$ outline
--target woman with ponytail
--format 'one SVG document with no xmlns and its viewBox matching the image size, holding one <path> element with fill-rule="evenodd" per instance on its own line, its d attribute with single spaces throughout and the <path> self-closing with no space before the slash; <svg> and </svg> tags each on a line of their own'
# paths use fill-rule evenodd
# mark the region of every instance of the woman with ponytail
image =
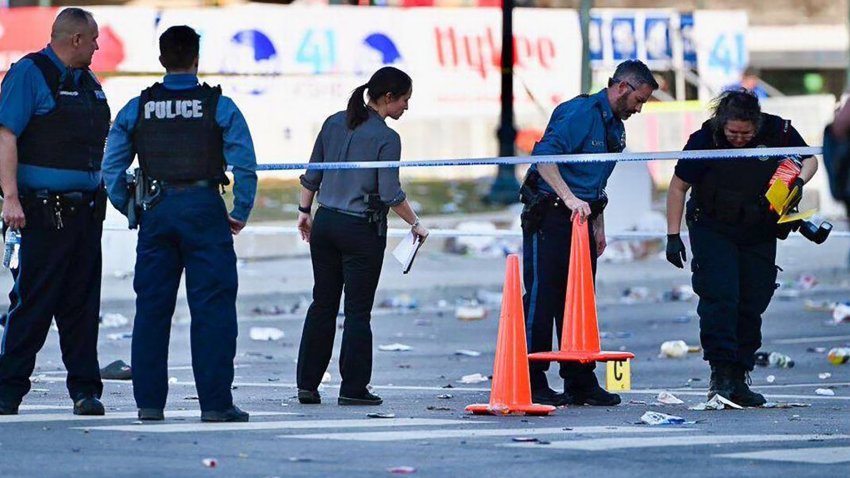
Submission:
<svg viewBox="0 0 850 478">
<path fill-rule="evenodd" d="M 390 208 L 410 225 L 417 240 L 424 241 L 428 233 L 409 204 L 400 184 L 398 168 L 371 169 L 308 170 L 302 175 L 298 222 L 301 237 L 310 244 L 314 280 L 313 301 L 307 312 L 299 352 L 297 367 L 298 400 L 303 404 L 321 403 L 318 387 L 330 361 L 341 294 L 345 292 L 345 318 L 339 364 L 342 380 L 338 401 L 339 405 L 381 405 L 382 399 L 368 391 L 372 367 L 372 350 L 371 313 L 386 246 L 386 214 Z M 385 124 L 387 116 L 397 121 L 407 109 L 412 92 L 412 80 L 405 72 L 393 67 L 384 67 L 375 72 L 368 82 L 356 88 L 349 99 L 347 109 L 327 117 L 316 140 L 310 163 L 325 162 L 399 161 L 401 153 L 400 136 Z M 311 214 L 314 196 L 319 203 L 314 220 Z"/>
</svg>

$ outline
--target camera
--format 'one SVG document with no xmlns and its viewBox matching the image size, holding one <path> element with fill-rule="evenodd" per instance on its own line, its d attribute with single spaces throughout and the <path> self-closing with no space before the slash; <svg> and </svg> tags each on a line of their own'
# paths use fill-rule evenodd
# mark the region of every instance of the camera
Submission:
<svg viewBox="0 0 850 478">
<path fill-rule="evenodd" d="M 799 228 L 799 232 L 807 239 L 817 244 L 822 244 L 828 237 L 833 227 L 831 223 L 818 216 L 814 216 L 811 220 L 801 222 Z"/>
</svg>

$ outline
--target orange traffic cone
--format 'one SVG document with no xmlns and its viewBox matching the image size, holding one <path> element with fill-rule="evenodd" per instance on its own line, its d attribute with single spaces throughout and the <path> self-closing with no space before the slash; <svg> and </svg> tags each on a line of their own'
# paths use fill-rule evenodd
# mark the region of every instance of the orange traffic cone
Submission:
<svg viewBox="0 0 850 478">
<path fill-rule="evenodd" d="M 534 353 L 529 355 L 529 360 L 536 361 L 578 362 L 583 363 L 611 361 L 619 361 L 634 358 L 633 353 L 601 351 L 590 252 L 587 221 L 581 222 L 577 216 L 572 225 L 571 252 L 569 265 L 561 346 L 559 351 Z"/>
<path fill-rule="evenodd" d="M 530 382 L 520 279 L 519 258 L 513 254 L 508 256 L 494 366 L 493 379 L 489 404 L 474 404 L 466 407 L 466 411 L 476 414 L 498 414 L 523 413 L 531 415 L 547 415 L 556 409 L 552 406 L 532 404 L 531 399 Z"/>
</svg>

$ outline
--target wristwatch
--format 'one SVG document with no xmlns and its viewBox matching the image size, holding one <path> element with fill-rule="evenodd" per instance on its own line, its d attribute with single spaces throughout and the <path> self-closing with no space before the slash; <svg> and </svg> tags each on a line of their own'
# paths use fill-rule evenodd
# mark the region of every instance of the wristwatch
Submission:
<svg viewBox="0 0 850 478">
<path fill-rule="evenodd" d="M 309 207 L 302 207 L 299 203 L 298 210 L 300 212 L 306 214 L 311 214 L 311 208 Z"/>
</svg>

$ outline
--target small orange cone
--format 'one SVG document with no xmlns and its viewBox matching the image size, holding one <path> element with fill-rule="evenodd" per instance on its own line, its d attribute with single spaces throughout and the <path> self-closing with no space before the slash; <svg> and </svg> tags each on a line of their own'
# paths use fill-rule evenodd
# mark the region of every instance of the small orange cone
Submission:
<svg viewBox="0 0 850 478">
<path fill-rule="evenodd" d="M 476 414 L 484 414 L 505 415 L 513 413 L 524 413 L 530 415 L 546 415 L 555 410 L 554 406 L 531 404 L 531 397 L 527 350 L 520 278 L 519 258 L 513 254 L 508 256 L 495 358 L 491 394 L 489 404 L 474 404 L 466 407 L 466 411 Z"/>
<path fill-rule="evenodd" d="M 561 345 L 559 351 L 534 353 L 529 355 L 529 360 L 536 361 L 577 362 L 583 363 L 611 361 L 619 361 L 634 358 L 633 353 L 601 351 L 590 252 L 587 221 L 581 222 L 577 215 L 572 227 L 571 249 Z"/>
</svg>

